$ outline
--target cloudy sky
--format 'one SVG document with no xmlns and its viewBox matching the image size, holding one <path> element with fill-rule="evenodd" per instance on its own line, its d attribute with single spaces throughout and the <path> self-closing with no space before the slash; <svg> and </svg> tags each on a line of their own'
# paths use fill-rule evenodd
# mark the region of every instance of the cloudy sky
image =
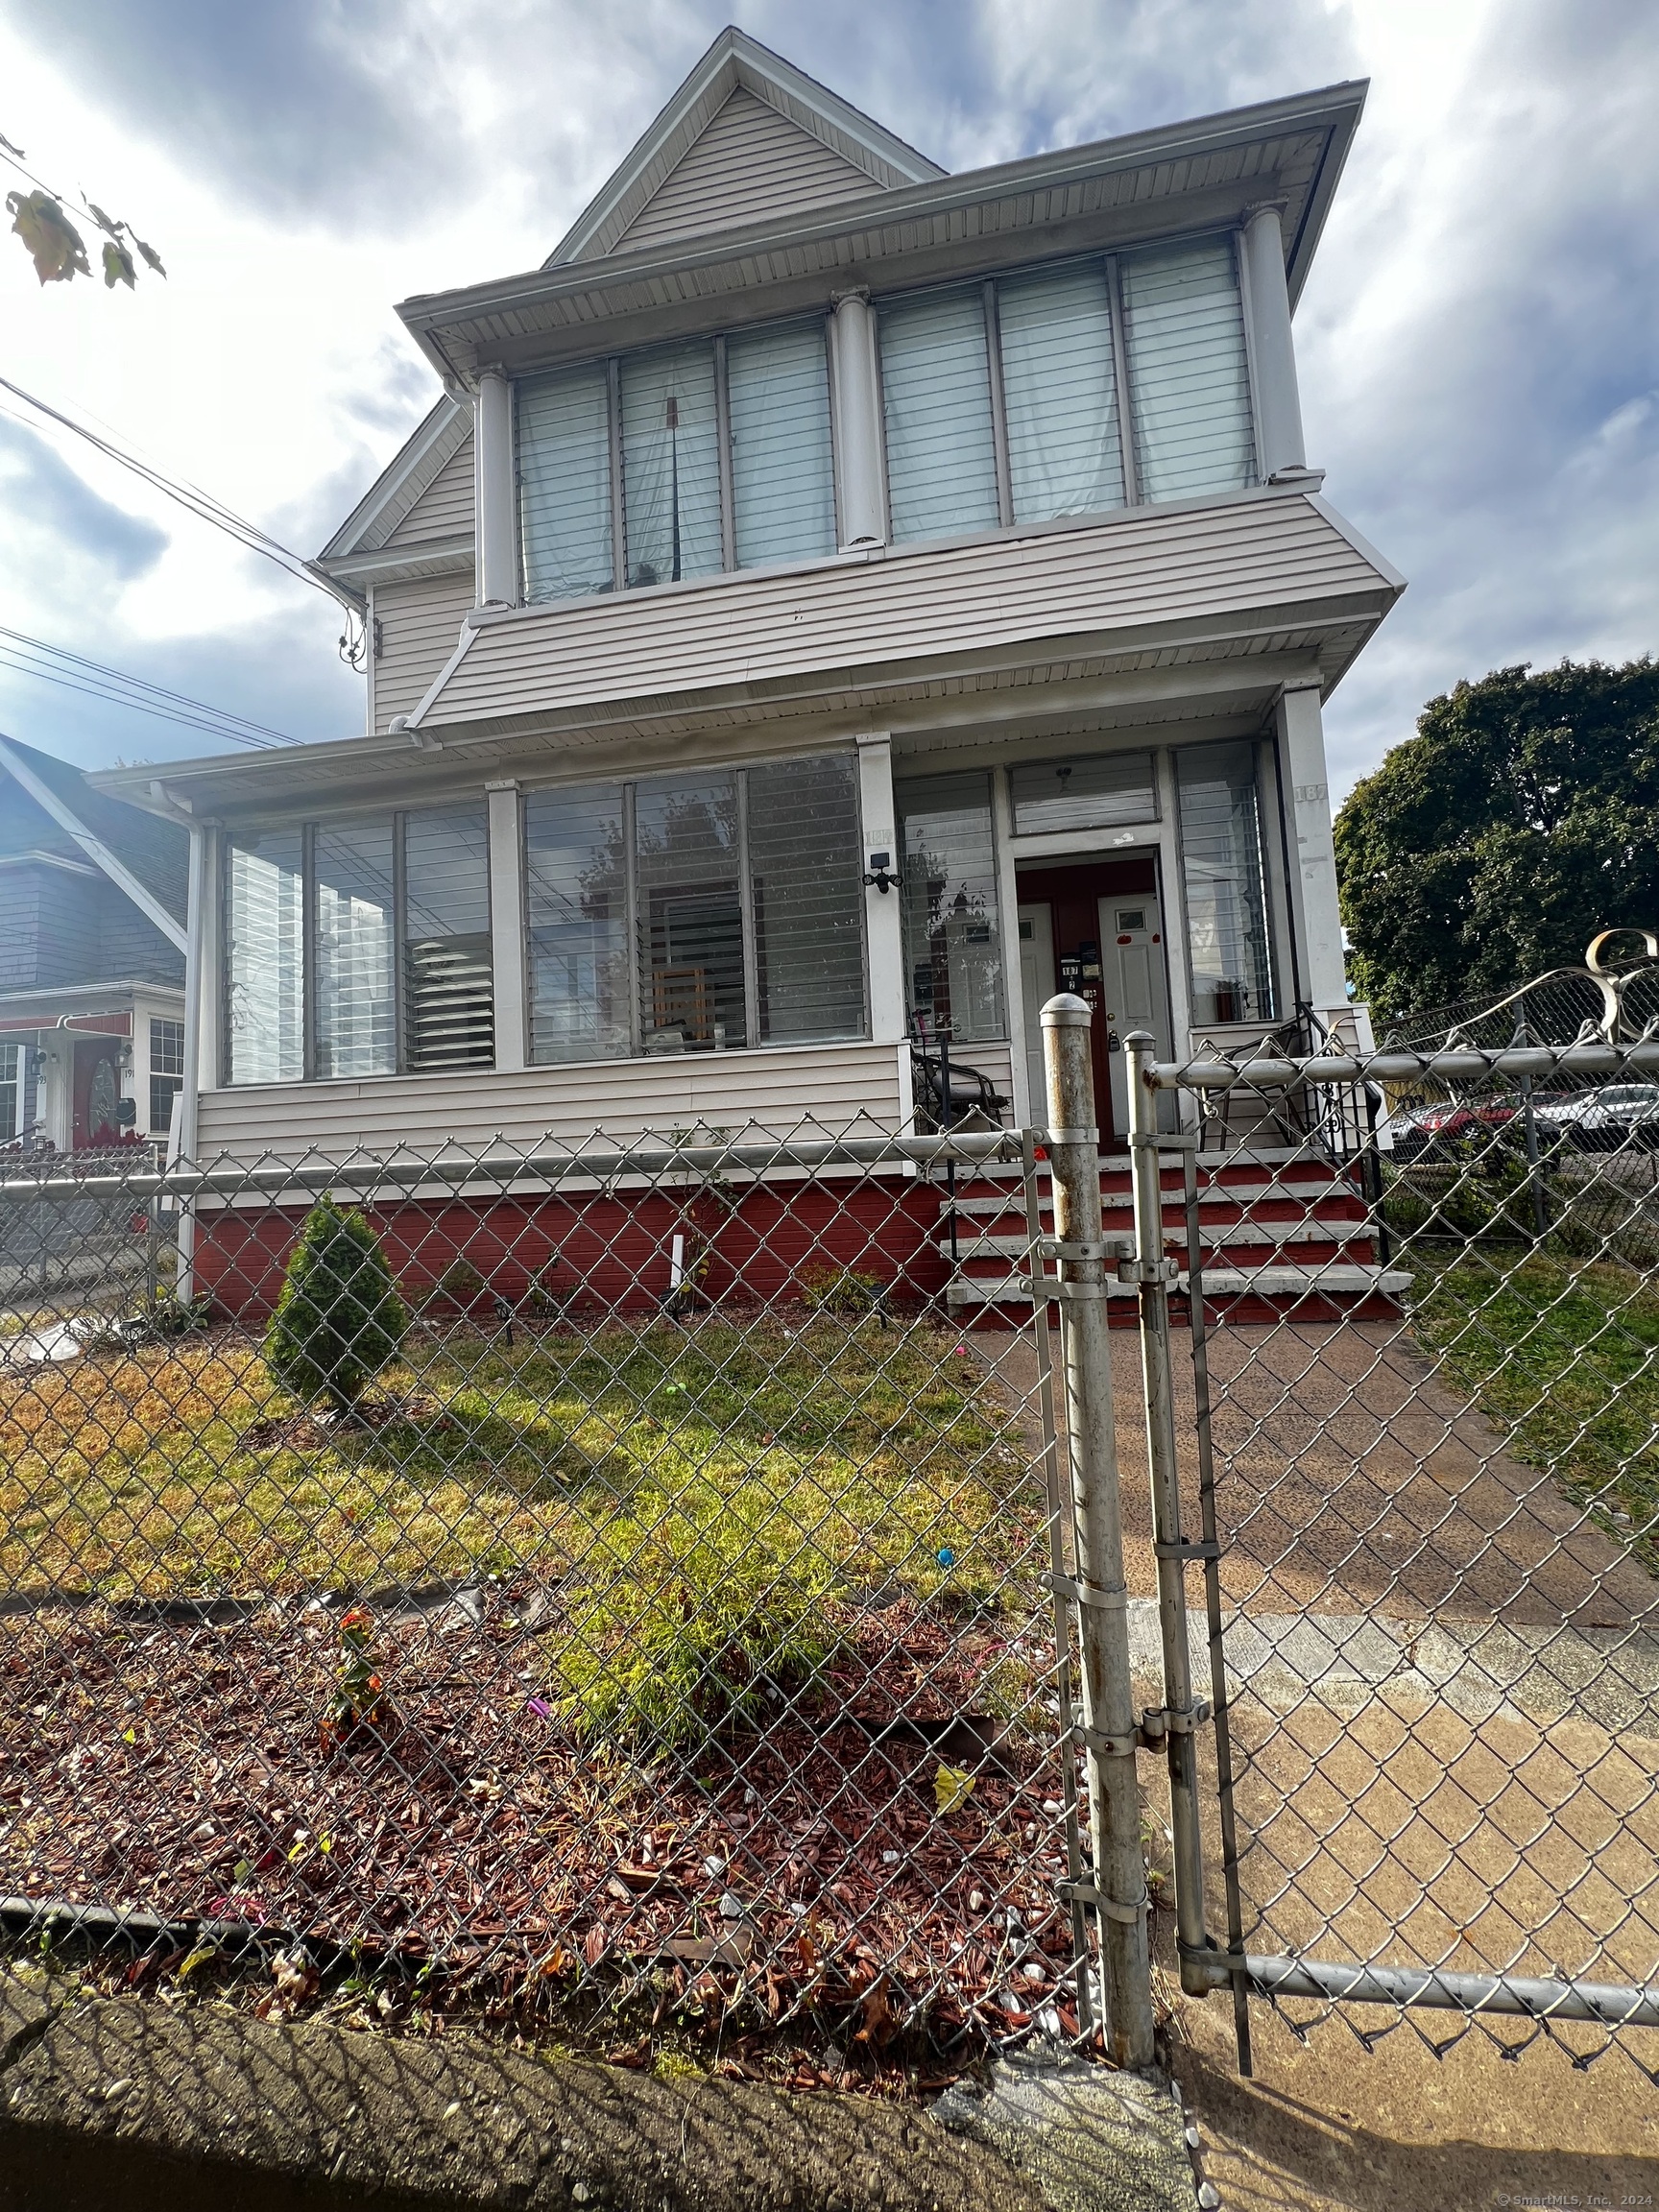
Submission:
<svg viewBox="0 0 1659 2212">
<path fill-rule="evenodd" d="M 750 0 L 742 23 L 954 171 L 1362 75 L 1373 80 L 1369 107 L 1297 324 L 1310 459 L 1328 469 L 1326 493 L 1410 577 L 1411 589 L 1328 711 L 1334 782 L 1342 789 L 1409 730 L 1420 704 L 1459 678 L 1518 660 L 1630 656 L 1659 645 L 1659 9 L 1647 0 Z M 84 282 L 41 289 L 16 240 L 0 236 L 0 375 L 89 420 L 307 554 L 317 549 L 430 403 L 436 386 L 391 311 L 397 298 L 536 265 L 728 17 L 726 0 L 0 0 L 0 130 L 42 178 L 128 217 L 161 252 L 170 275 L 114 295 Z M 339 609 L 156 497 L 0 391 L 0 630 L 45 640 L 307 739 L 349 734 L 361 725 L 361 684 L 338 660 Z M 16 672 L 15 640 L 0 634 L 0 730 L 88 763 L 198 752 L 202 737 Z"/>
</svg>

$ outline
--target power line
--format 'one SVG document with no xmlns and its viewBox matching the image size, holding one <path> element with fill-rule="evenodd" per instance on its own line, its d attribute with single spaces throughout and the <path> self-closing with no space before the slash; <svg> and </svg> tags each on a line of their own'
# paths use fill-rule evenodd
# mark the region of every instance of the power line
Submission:
<svg viewBox="0 0 1659 2212">
<path fill-rule="evenodd" d="M 0 637 L 29 655 L 67 663 L 66 673 L 0 647 L 0 665 L 104 700 L 131 710 L 197 730 L 220 739 L 262 749 L 290 746 L 301 742 L 284 733 L 192 698 L 1 626 Z"/>
</svg>

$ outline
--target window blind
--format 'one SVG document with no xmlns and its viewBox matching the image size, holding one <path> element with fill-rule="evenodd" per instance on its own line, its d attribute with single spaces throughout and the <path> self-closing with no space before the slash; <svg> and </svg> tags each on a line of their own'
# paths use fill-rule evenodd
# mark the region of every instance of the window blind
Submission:
<svg viewBox="0 0 1659 2212">
<path fill-rule="evenodd" d="M 886 306 L 879 311 L 878 331 L 892 536 L 898 542 L 995 527 L 999 520 L 989 371 L 983 302 L 978 289 L 962 287 Z"/>
<path fill-rule="evenodd" d="M 1019 764 L 1012 768 L 1010 781 L 1016 833 L 1026 834 L 1081 828 L 1156 822 L 1159 816 L 1151 752 L 1142 751 L 1080 757 L 1075 758 Z"/>
<path fill-rule="evenodd" d="M 487 817 L 481 805 L 414 811 L 404 818 L 404 1066 L 412 1071 L 459 1067 L 490 1067 L 493 1060 L 493 986 L 489 889 Z"/>
<path fill-rule="evenodd" d="M 519 381 L 516 388 L 517 464 L 525 597 L 532 604 L 612 589 L 613 572 L 608 378 L 603 362 Z"/>
<path fill-rule="evenodd" d="M 727 373 L 736 566 L 825 557 L 836 550 L 827 355 L 823 325 L 814 322 L 755 331 L 727 340 Z"/>
<path fill-rule="evenodd" d="M 394 941 L 394 825 L 390 816 L 314 831 L 314 939 L 317 1073 L 321 1077 L 361 1076 L 395 1070 L 397 1060 Z"/>
<path fill-rule="evenodd" d="M 748 773 L 748 858 L 755 930 L 759 1038 L 762 1043 L 832 1041 L 861 1035 L 864 1029 L 863 946 L 858 800 L 855 764 L 849 756 L 834 755 L 752 769 Z"/>
<path fill-rule="evenodd" d="M 1246 742 L 1179 748 L 1175 756 L 1193 1020 L 1200 1023 L 1271 1020 L 1275 1014 L 1264 896 L 1254 748 Z"/>
<path fill-rule="evenodd" d="M 537 1065 L 627 1056 L 632 1040 L 623 797 L 620 785 L 611 784 L 532 793 L 524 802 L 530 977 L 530 1057 Z"/>
<path fill-rule="evenodd" d="M 666 348 L 625 358 L 620 370 L 627 580 L 630 586 L 651 585 L 718 573 L 723 566 L 719 456 L 712 344 L 702 342 Z"/>
<path fill-rule="evenodd" d="M 998 287 L 998 311 L 1014 518 L 1021 522 L 1099 512 L 1124 504 L 1124 485 L 1114 364 L 1111 308 L 1105 270 L 1097 263 L 1046 275 L 1006 280 Z"/>
<path fill-rule="evenodd" d="M 1243 322 L 1232 243 L 1214 239 L 1131 255 L 1121 262 L 1125 338 L 1141 495 L 1149 501 L 1191 496 L 1244 488 L 1253 480 L 1255 463 Z"/>
<path fill-rule="evenodd" d="M 647 1050 L 719 1050 L 743 1046 L 748 1041 L 736 778 L 729 774 L 638 785 L 636 796 L 637 920 L 643 1037 Z"/>
<path fill-rule="evenodd" d="M 944 1025 L 957 1042 L 982 1041 L 1006 1035 L 989 778 L 982 773 L 920 779 L 896 785 L 902 849 L 903 912 L 911 1010 L 924 1016 L 928 1030 Z"/>
<path fill-rule="evenodd" d="M 228 848 L 225 891 L 227 1072 L 231 1083 L 298 1081 L 304 1075 L 302 832 L 291 830 L 233 837 Z"/>
</svg>

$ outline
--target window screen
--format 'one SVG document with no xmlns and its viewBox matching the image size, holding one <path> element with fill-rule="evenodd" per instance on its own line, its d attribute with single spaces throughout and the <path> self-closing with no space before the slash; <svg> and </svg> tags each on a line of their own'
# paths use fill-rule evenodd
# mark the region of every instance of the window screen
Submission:
<svg viewBox="0 0 1659 2212">
<path fill-rule="evenodd" d="M 966 774 L 903 782 L 895 788 L 902 828 L 905 939 L 911 1013 L 921 1015 L 930 1034 L 943 1024 L 957 1042 L 982 1041 L 1006 1035 L 989 778 L 982 774 Z"/>
<path fill-rule="evenodd" d="M 1155 822 L 1159 818 L 1151 752 L 1137 751 L 1017 765 L 1010 773 L 1015 830 L 1019 835 L 1083 828 Z"/>
<path fill-rule="evenodd" d="M 1126 348 L 1138 466 L 1142 498 L 1161 500 L 1242 489 L 1254 479 L 1254 448 L 1241 306 L 1231 241 L 1214 239 L 1129 256 L 1121 263 Z"/>
<path fill-rule="evenodd" d="M 1098 512 L 1123 505 L 1124 492 L 1108 284 L 1104 267 L 1093 264 L 1053 274 L 1005 280 L 997 290 L 1013 516 L 1020 522 Z"/>
<path fill-rule="evenodd" d="M 1248 742 L 1182 748 L 1175 755 L 1193 1019 L 1199 1024 L 1271 1020 L 1275 1014 L 1265 906 L 1254 749 Z"/>
<path fill-rule="evenodd" d="M 827 357 L 823 325 L 814 321 L 733 337 L 727 341 L 727 373 L 736 566 L 827 557 L 836 549 Z"/>
<path fill-rule="evenodd" d="M 892 536 L 897 542 L 996 527 L 999 518 L 983 301 L 976 288 L 939 292 L 880 309 L 878 326 Z"/>
<path fill-rule="evenodd" d="M 629 586 L 653 585 L 718 573 L 723 567 L 719 459 L 712 343 L 705 342 L 667 348 L 624 359 L 620 371 L 627 573 Z"/>
<path fill-rule="evenodd" d="M 753 903 L 759 1040 L 763 1043 L 831 1041 L 861 1035 L 865 1025 L 859 815 L 855 764 L 848 756 L 829 756 L 752 769 L 747 776 L 749 870 Z"/>
<path fill-rule="evenodd" d="M 722 1050 L 747 1043 L 737 787 L 732 775 L 639 785 L 636 792 L 637 917 L 643 1040 L 648 1051 Z"/>
<path fill-rule="evenodd" d="M 622 787 L 612 784 L 530 794 L 525 803 L 530 985 L 530 1057 L 537 1065 L 626 1056 L 633 1046 Z"/>
<path fill-rule="evenodd" d="M 228 847 L 225 888 L 227 1073 L 233 1083 L 297 1081 L 304 1075 L 302 834 L 299 830 L 232 838 Z"/>
<path fill-rule="evenodd" d="M 170 1127 L 174 1097 L 183 1085 L 185 1026 L 182 1021 L 152 1018 L 149 1026 L 149 1115 L 146 1127 L 153 1140 L 166 1137 Z"/>
<path fill-rule="evenodd" d="M 607 372 L 603 362 L 521 381 L 517 387 L 517 440 L 525 598 L 533 604 L 609 590 L 613 583 L 611 462 Z"/>
<path fill-rule="evenodd" d="M 314 833 L 314 937 L 317 1074 L 321 1077 L 359 1076 L 393 1071 L 397 1064 L 394 902 L 394 824 L 390 816 L 338 827 L 319 827 Z"/>
<path fill-rule="evenodd" d="M 415 811 L 404 818 L 404 1066 L 414 1071 L 448 1067 L 489 1067 L 493 1061 L 493 986 L 490 916 L 487 816 L 481 805 Z"/>
</svg>

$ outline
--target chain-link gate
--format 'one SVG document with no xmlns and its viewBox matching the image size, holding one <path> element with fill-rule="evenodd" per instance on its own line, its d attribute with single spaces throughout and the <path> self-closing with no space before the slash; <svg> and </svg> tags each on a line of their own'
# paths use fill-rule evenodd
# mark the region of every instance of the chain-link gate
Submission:
<svg viewBox="0 0 1659 2212">
<path fill-rule="evenodd" d="M 1034 1147 L 994 1129 L 918 1137 L 862 1121 L 847 1129 L 689 1130 L 585 1142 L 159 1164 L 143 1148 L 89 1161 L 11 1157 L 0 1185 L 10 1271 L 0 1289 L 0 1923 L 29 1944 L 73 1932 L 128 1945 L 135 1976 L 195 1985 L 252 1964 L 268 2015 L 326 2002 L 421 2022 L 452 2001 L 523 2019 L 588 2022 L 636 2063 L 679 2024 L 741 2070 L 784 2054 L 807 2080 L 906 2061 L 915 2077 L 1029 2030 L 1087 2041 L 1092 2027 L 1069 1651 L 1056 1591 L 1070 1571 L 1045 1328 L 969 1329 L 951 1312 L 950 1188 L 990 1190 L 1035 1220 Z"/>
<path fill-rule="evenodd" d="M 1607 1022 L 1558 1046 L 1452 1044 L 1355 1055 L 1328 1039 L 1310 1054 L 1260 1041 L 1248 1054 L 1154 1066 L 1150 1039 L 1131 1040 L 1142 1337 L 1154 1488 L 1166 1492 L 1155 1546 L 1168 1656 L 1189 1659 L 1179 1579 L 1202 1567 L 1204 1628 L 1191 1628 L 1190 1666 L 1208 1680 L 1214 1726 L 1203 1730 L 1208 1887 L 1190 1875 L 1179 1933 L 1184 1984 L 1235 1987 L 1242 2061 L 1248 2066 L 1247 1993 L 1269 1999 L 1298 2031 L 1337 2015 L 1367 2040 L 1407 2024 L 1437 2046 L 1476 2029 L 1514 2051 L 1547 2034 L 1587 2064 L 1614 2044 L 1654 2077 L 1659 2008 L 1659 1048 L 1651 1027 L 1621 1042 L 1616 999 Z M 1186 1769 L 1170 1754 L 1178 1877 Z M 1158 1133 L 1157 1097 L 1182 1101 L 1183 1132 Z"/>
</svg>

